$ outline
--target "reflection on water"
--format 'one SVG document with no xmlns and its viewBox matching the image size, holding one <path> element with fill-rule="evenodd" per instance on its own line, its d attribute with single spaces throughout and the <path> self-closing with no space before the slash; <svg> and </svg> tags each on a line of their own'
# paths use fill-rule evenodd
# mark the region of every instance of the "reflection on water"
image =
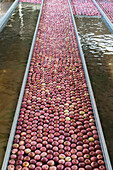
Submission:
<svg viewBox="0 0 113 170">
<path fill-rule="evenodd" d="M 113 163 L 113 35 L 111 35 L 108 29 L 100 18 L 87 18 L 81 17 L 83 18 L 77 18 L 76 16 L 76 21 L 79 34 L 81 42 L 85 57 L 92 85 L 99 113 L 104 133 L 107 145 L 112 163 Z"/>
<path fill-rule="evenodd" d="M 40 5 L 34 4 L 25 4 L 23 3 L 18 5 L 18 7 L 13 14 L 10 19 L 7 25 L 4 29 L 0 34 L 0 166 L 1 166 L 7 142 L 10 131 L 11 125 L 13 118 L 20 89 L 24 73 L 28 55 L 29 55 L 29 51 L 32 40 L 33 35 L 39 12 Z"/>
<path fill-rule="evenodd" d="M 21 23 L 20 26 L 20 33 L 19 31 L 20 35 L 23 34 L 24 28 L 24 23 L 22 10 L 22 4 L 20 2 L 19 7 L 19 15 Z"/>
</svg>

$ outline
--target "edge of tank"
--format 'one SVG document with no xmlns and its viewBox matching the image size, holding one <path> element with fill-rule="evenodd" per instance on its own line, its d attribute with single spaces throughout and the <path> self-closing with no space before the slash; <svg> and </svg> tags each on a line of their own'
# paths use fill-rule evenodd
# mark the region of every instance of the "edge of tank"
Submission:
<svg viewBox="0 0 113 170">
<path fill-rule="evenodd" d="M 12 13 L 13 13 L 17 6 L 19 2 L 19 0 L 15 0 L 6 13 L 1 19 L 0 26 L 0 32 L 1 32 L 7 23 Z"/>
</svg>

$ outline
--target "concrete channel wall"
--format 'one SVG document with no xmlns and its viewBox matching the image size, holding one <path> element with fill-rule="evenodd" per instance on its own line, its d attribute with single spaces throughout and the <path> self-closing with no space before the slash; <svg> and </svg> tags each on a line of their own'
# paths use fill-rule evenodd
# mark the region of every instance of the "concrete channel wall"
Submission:
<svg viewBox="0 0 113 170">
<path fill-rule="evenodd" d="M 8 10 L 5 15 L 1 18 L 0 23 L 0 32 L 1 32 L 7 23 L 11 15 L 16 8 L 19 2 L 19 0 L 15 0 L 15 1 Z"/>
</svg>

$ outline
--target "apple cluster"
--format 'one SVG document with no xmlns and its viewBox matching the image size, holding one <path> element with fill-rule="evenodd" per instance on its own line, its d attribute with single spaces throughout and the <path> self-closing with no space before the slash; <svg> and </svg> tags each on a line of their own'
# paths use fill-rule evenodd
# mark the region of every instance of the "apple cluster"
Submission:
<svg viewBox="0 0 113 170">
<path fill-rule="evenodd" d="M 73 11 L 73 14 L 76 15 L 80 15 L 95 16 L 101 16 L 100 12 L 99 11 L 95 5 L 92 0 L 72 0 L 71 3 Z"/>
<path fill-rule="evenodd" d="M 78 48 L 73 24 L 69 7 L 67 0 L 45 0 L 43 8 L 35 45 L 31 61 L 24 94 L 15 134 L 8 165 L 8 170 L 60 170 L 106 170 L 102 153 L 92 108 L 83 68 Z"/>
<path fill-rule="evenodd" d="M 19 2 L 25 2 L 30 3 L 41 4 L 42 2 L 42 0 L 19 0 Z"/>
<path fill-rule="evenodd" d="M 113 23 L 113 1 L 107 0 L 100 0 L 102 1 L 97 0 L 96 1 L 98 4 L 102 9 L 112 23 Z"/>
</svg>

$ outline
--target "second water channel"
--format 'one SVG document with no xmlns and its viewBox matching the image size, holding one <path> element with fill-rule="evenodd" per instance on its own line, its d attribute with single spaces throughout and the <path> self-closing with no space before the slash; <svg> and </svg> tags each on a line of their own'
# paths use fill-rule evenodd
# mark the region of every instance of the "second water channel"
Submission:
<svg viewBox="0 0 113 170">
<path fill-rule="evenodd" d="M 97 17 L 84 17 L 86 16 L 79 17 L 75 16 L 75 19 L 81 43 L 85 58 L 87 64 L 89 75 L 91 82 L 99 114 L 104 134 L 112 164 L 113 166 L 113 36 L 110 32 L 106 25 L 104 23 L 102 19 Z"/>
</svg>

